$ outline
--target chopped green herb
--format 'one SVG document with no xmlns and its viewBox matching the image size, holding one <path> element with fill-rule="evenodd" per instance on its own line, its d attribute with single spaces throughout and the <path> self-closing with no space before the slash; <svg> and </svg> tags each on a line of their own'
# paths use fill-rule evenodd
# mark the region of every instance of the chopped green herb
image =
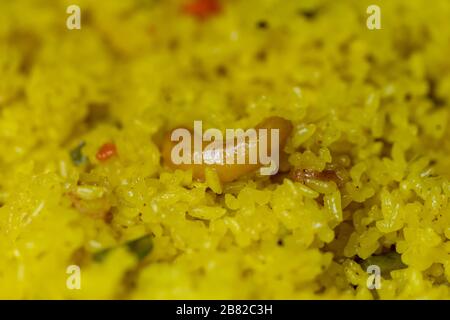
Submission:
<svg viewBox="0 0 450 320">
<path fill-rule="evenodd" d="M 95 262 L 100 262 L 104 261 L 104 260 L 108 254 L 112 251 L 113 248 L 108 248 L 104 249 L 95 253 L 94 253 L 92 257 Z"/>
<path fill-rule="evenodd" d="M 86 144 L 83 140 L 79 145 L 69 152 L 72 160 L 75 165 L 81 165 L 87 162 L 87 157 L 82 153 L 82 149 Z"/>
<path fill-rule="evenodd" d="M 380 267 L 381 272 L 384 277 L 390 277 L 390 272 L 399 269 L 403 269 L 407 267 L 401 260 L 401 255 L 396 252 L 389 252 L 382 255 L 372 256 L 363 261 L 361 265 L 365 270 L 371 265 L 376 265 Z"/>
<path fill-rule="evenodd" d="M 151 235 L 146 235 L 141 237 L 134 240 L 129 241 L 121 246 L 126 246 L 127 249 L 137 257 L 139 261 L 143 260 L 153 249 L 153 239 Z M 97 252 L 93 254 L 92 259 L 96 262 L 103 262 L 109 253 L 118 247 L 112 247 L 110 248 L 106 248 Z"/>
<path fill-rule="evenodd" d="M 128 249 L 132 252 L 137 256 L 139 260 L 142 260 L 152 251 L 153 247 L 153 240 L 151 236 L 149 235 L 145 235 L 145 236 L 129 242 L 127 244 Z"/>
</svg>

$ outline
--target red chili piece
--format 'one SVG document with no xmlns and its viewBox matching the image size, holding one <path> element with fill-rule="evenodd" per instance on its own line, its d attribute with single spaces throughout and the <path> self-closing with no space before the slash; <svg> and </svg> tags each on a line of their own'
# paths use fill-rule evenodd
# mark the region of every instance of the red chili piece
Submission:
<svg viewBox="0 0 450 320">
<path fill-rule="evenodd" d="M 105 143 L 105 144 L 101 146 L 96 155 L 96 158 L 100 161 L 105 161 L 117 155 L 117 149 L 115 144 L 113 143 Z"/>
<path fill-rule="evenodd" d="M 183 6 L 183 11 L 188 14 L 195 17 L 200 20 L 204 20 L 221 12 L 222 8 L 220 2 L 217 0 L 195 0 Z"/>
</svg>

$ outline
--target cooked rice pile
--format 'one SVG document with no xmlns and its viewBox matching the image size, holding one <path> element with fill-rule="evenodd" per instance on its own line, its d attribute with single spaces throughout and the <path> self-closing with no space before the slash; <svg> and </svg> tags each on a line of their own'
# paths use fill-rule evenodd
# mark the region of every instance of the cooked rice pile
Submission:
<svg viewBox="0 0 450 320">
<path fill-rule="evenodd" d="M 450 299 L 450 131 L 449 127 L 450 89 L 450 1 L 442 0 L 355 1 L 326 1 L 222 0 L 222 9 L 201 20 L 181 8 L 190 0 L 76 1 L 82 12 L 82 30 L 66 29 L 66 8 L 72 1 L 16 0 L 0 2 L 0 298 L 194 299 L 198 298 L 379 299 L 403 298 Z M 286 148 L 290 170 L 307 173 L 309 179 L 295 179 L 284 173 L 271 177 L 252 175 L 221 185 L 212 173 L 205 182 L 194 181 L 190 171 L 172 171 L 160 162 L 161 139 L 168 130 L 200 120 L 207 128 L 247 128 L 274 114 L 291 120 L 295 128 Z M 366 8 L 375 1 L 381 8 L 382 30 L 368 30 Z M 377 264 L 382 271 L 381 289 L 368 290 L 366 268 Z M 81 268 L 81 290 L 70 290 L 66 285 L 71 264 Z M 97 151 L 106 143 L 114 143 L 118 153 L 106 161 L 99 161 Z M 331 170 L 339 171 L 343 181 L 323 178 Z"/>
</svg>

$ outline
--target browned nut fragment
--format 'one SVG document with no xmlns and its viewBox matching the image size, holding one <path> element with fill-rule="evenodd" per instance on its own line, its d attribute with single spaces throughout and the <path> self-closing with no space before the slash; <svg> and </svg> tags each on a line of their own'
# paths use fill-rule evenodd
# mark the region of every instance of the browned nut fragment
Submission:
<svg viewBox="0 0 450 320">
<path fill-rule="evenodd" d="M 342 186 L 344 182 L 342 178 L 339 176 L 335 170 L 326 169 L 322 171 L 318 171 L 306 169 L 295 169 L 291 171 L 290 176 L 291 180 L 298 182 L 306 182 L 313 179 L 315 180 L 330 181 L 334 181 L 338 186 Z"/>
<path fill-rule="evenodd" d="M 80 199 L 77 195 L 73 193 L 69 193 L 68 195 L 72 203 L 72 205 L 77 211 L 81 213 L 89 216 L 94 219 L 99 219 L 103 220 L 107 223 L 110 223 L 112 219 L 111 204 L 105 197 L 99 198 L 100 199 L 86 200 Z"/>
</svg>

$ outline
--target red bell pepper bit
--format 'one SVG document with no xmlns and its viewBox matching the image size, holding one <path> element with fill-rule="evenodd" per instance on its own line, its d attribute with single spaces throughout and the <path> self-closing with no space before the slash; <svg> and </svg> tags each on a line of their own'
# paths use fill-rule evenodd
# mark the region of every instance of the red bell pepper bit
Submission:
<svg viewBox="0 0 450 320">
<path fill-rule="evenodd" d="M 222 6 L 218 0 L 193 0 L 192 2 L 188 3 L 183 7 L 183 11 L 188 14 L 200 20 L 204 20 L 218 14 L 222 11 Z"/>
<path fill-rule="evenodd" d="M 96 155 L 96 158 L 100 161 L 105 161 L 117 155 L 117 148 L 115 144 L 113 143 L 105 143 L 105 144 L 101 146 Z"/>
</svg>

